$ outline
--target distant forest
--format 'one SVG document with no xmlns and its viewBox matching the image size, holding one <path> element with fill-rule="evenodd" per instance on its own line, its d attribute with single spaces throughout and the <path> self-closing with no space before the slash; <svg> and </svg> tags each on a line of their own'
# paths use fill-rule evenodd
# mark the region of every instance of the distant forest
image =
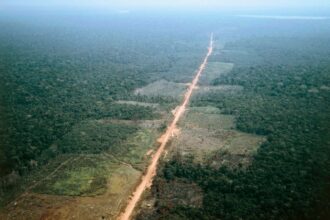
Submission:
<svg viewBox="0 0 330 220">
<path fill-rule="evenodd" d="M 136 99 L 147 99 L 143 97 L 131 97 L 134 90 L 158 79 L 169 77 L 180 72 L 192 73 L 203 55 L 204 43 L 208 35 L 191 38 L 190 34 L 185 32 L 175 33 L 170 26 L 162 24 L 145 27 L 141 25 L 145 18 L 135 21 L 131 18 L 109 22 L 112 18 L 106 17 L 108 22 L 90 19 L 86 14 L 85 26 L 63 21 L 67 17 L 51 18 L 48 22 L 55 26 L 43 22 L 36 24 L 31 20 L 13 25 L 5 20 L 0 23 L 1 28 L 0 39 L 0 79 L 1 83 L 0 92 L 0 122 L 0 176 L 6 176 L 14 171 L 19 175 L 23 175 L 35 166 L 36 162 L 40 165 L 56 155 L 72 151 L 67 149 L 50 147 L 55 143 L 59 142 L 63 136 L 71 130 L 72 126 L 86 119 L 96 119 L 105 118 L 138 120 L 143 119 L 151 119 L 157 117 L 150 107 L 120 104 L 116 104 L 115 100 Z M 167 30 L 168 34 L 162 36 L 162 32 Z M 154 98 L 148 101 L 154 102 L 159 101 Z"/>
</svg>

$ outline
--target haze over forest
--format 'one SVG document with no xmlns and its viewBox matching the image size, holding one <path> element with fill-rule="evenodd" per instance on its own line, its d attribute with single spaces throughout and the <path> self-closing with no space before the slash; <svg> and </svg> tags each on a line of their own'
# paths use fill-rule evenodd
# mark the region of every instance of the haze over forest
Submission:
<svg viewBox="0 0 330 220">
<path fill-rule="evenodd" d="M 326 0 L 250 0 L 217 1 L 213 0 L 159 0 L 122 1 L 102 0 L 93 1 L 81 0 L 3 0 L 0 4 L 0 219 L 135 219 L 139 220 L 170 219 L 330 219 L 330 2 Z"/>
</svg>

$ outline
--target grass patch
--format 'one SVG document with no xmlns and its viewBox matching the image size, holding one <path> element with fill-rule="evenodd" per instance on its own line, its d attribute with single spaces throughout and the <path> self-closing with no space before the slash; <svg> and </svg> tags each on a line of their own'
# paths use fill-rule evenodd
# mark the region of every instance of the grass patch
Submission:
<svg viewBox="0 0 330 220">
<path fill-rule="evenodd" d="M 228 74 L 232 69 L 233 69 L 234 65 L 233 63 L 213 62 L 209 62 L 206 67 L 206 68 L 200 78 L 199 83 L 201 85 L 210 85 L 213 80 L 220 77 L 220 76 Z"/>
<path fill-rule="evenodd" d="M 143 95 L 151 97 L 163 96 L 167 97 L 180 98 L 182 97 L 188 86 L 183 83 L 176 83 L 164 80 L 160 80 L 152 83 L 142 88 L 138 89 L 135 91 L 135 95 Z"/>
<path fill-rule="evenodd" d="M 194 156 L 194 162 L 199 163 L 203 163 L 207 157 L 208 154 L 215 151 L 224 146 L 225 141 L 217 137 L 215 133 L 207 129 L 203 128 L 189 128 L 185 127 L 180 133 L 172 142 L 172 150 L 184 156 Z"/>
<path fill-rule="evenodd" d="M 243 166 L 248 166 L 252 159 L 252 155 L 256 152 L 258 148 L 265 139 L 263 136 L 254 135 L 237 131 L 235 123 L 234 116 L 221 114 L 221 111 L 217 108 L 209 106 L 204 107 L 193 107 L 189 108 L 184 118 L 179 125 L 182 129 L 182 130 L 178 137 L 173 140 L 173 150 L 178 152 L 184 156 L 193 156 L 194 162 L 199 163 L 212 165 L 214 167 L 218 167 L 225 165 L 232 167 Z"/>
<path fill-rule="evenodd" d="M 254 51 L 250 50 L 241 50 L 241 48 L 235 48 L 225 47 L 225 49 L 220 51 L 220 53 L 213 56 L 211 60 L 213 61 L 222 62 L 230 62 L 240 66 L 251 66 L 251 64 L 255 65 L 259 65 L 262 64 L 263 58 L 258 54 Z"/>
<path fill-rule="evenodd" d="M 214 131 L 217 130 L 222 129 L 226 129 L 226 130 L 235 128 L 234 117 L 230 115 L 224 115 L 219 113 L 221 112 L 218 108 L 207 106 L 209 107 L 195 107 L 189 108 L 188 112 L 185 116 L 184 120 L 183 121 L 180 125 L 188 128 L 197 128 L 195 127 L 203 128 Z"/>
<path fill-rule="evenodd" d="M 104 193 L 106 189 L 107 180 L 109 173 L 110 168 L 114 168 L 118 166 L 117 164 L 109 160 L 109 158 L 103 155 L 86 155 L 82 156 L 77 156 L 80 157 L 76 160 L 72 160 L 72 162 L 68 163 L 55 173 L 47 178 L 36 187 L 34 191 L 38 193 L 42 193 L 58 195 L 79 196 L 84 196 L 99 195 Z"/>
<path fill-rule="evenodd" d="M 91 155 L 66 167 L 63 174 L 59 174 L 47 183 L 51 192 L 41 192 L 49 194 L 32 194 L 36 197 L 28 201 L 34 201 L 33 205 L 29 202 L 20 208 L 27 213 L 31 213 L 38 216 L 30 219 L 40 219 L 40 214 L 49 212 L 49 207 L 56 207 L 54 215 L 61 219 L 66 219 L 68 214 L 71 216 L 80 216 L 78 218 L 101 219 L 106 213 L 110 219 L 115 219 L 126 203 L 130 195 L 137 183 L 142 173 L 130 166 L 116 162 L 116 163 L 111 162 L 111 157 L 106 154 L 101 155 Z M 91 167 L 91 162 L 87 167 L 88 161 L 97 163 L 97 167 Z M 67 203 L 66 202 L 73 197 L 67 197 L 68 195 L 73 196 L 74 201 Z M 42 200 L 34 199 L 39 197 L 42 196 Z M 54 206 L 52 198 L 56 198 Z M 75 168 L 82 165 L 82 168 L 77 169 Z M 38 215 L 39 210 L 44 210 Z M 57 200 L 60 204 L 56 203 Z M 21 206 L 20 202 L 18 205 Z"/>
<path fill-rule="evenodd" d="M 145 167 L 147 164 L 148 160 L 146 160 L 146 152 L 154 147 L 155 147 L 155 142 L 158 136 L 159 136 L 158 132 L 153 129 L 141 129 L 133 135 L 128 138 L 121 146 L 122 151 L 115 154 L 116 158 L 126 163 L 130 164 L 135 168 L 142 171 Z"/>
<path fill-rule="evenodd" d="M 73 196 L 76 195 L 97 194 L 101 194 L 105 192 L 106 188 L 105 188 L 107 180 L 97 168 L 91 167 L 80 167 L 80 170 L 66 170 L 63 175 L 66 177 L 56 182 L 51 186 L 52 191 L 59 195 L 69 195 Z"/>
<path fill-rule="evenodd" d="M 133 168 L 133 167 L 122 164 L 112 173 L 110 178 L 108 182 L 108 190 L 105 196 L 107 206 L 107 210 L 109 210 L 111 214 L 110 215 L 110 219 L 115 219 L 126 204 L 126 203 L 139 180 L 142 174 L 141 172 Z"/>
<path fill-rule="evenodd" d="M 212 167 L 217 168 L 222 167 L 220 166 L 225 166 L 233 168 L 243 168 L 247 167 L 251 164 L 253 156 L 256 154 L 259 147 L 266 139 L 264 136 L 256 135 L 251 134 L 242 132 L 235 131 L 227 140 L 223 147 L 209 155 L 209 157 L 206 162 L 212 166 Z"/>
<path fill-rule="evenodd" d="M 152 123 L 152 121 L 144 122 L 136 122 L 135 127 L 142 126 L 137 131 L 131 134 L 124 140 L 119 141 L 107 150 L 99 154 L 87 154 L 85 153 L 75 157 L 80 159 L 73 160 L 62 167 L 55 173 L 44 180 L 34 189 L 35 192 L 47 194 L 74 196 L 91 196 L 100 195 L 105 193 L 109 184 L 113 189 L 113 180 L 114 176 L 119 175 L 126 176 L 126 184 L 132 185 L 136 183 L 134 179 L 133 183 L 129 178 L 132 174 L 137 175 L 148 164 L 148 158 L 145 153 L 154 146 L 158 134 L 157 130 L 152 126 L 156 126 L 160 123 Z M 134 123 L 130 121 L 122 121 L 98 120 L 97 122 L 93 121 L 93 126 L 96 122 L 98 128 L 108 128 L 109 125 L 119 125 L 132 126 Z M 84 143 L 88 146 L 98 148 L 97 143 L 105 145 L 109 143 L 104 139 L 95 139 L 93 142 Z M 101 137 L 104 132 L 101 130 L 92 131 L 93 127 L 89 129 L 89 135 L 98 133 Z M 81 134 L 81 126 L 74 134 Z M 56 168 L 52 168 L 45 176 L 49 175 Z M 119 171 L 128 169 L 129 174 Z M 89 141 L 93 139 L 91 138 L 80 140 L 81 141 Z M 145 128 L 147 122 L 150 128 Z M 129 189 L 125 188 L 126 192 Z M 105 140 L 104 142 L 99 140 Z"/>
<path fill-rule="evenodd" d="M 251 134 L 242 132 L 235 132 L 235 136 L 234 134 L 231 139 L 227 142 L 224 148 L 224 150 L 230 153 L 230 154 L 241 155 L 251 155 L 255 153 L 260 145 L 265 141 L 265 137 L 258 135 Z"/>
<path fill-rule="evenodd" d="M 135 105 L 146 107 L 158 108 L 159 106 L 159 104 L 157 103 L 150 103 L 146 102 L 132 101 L 120 100 L 115 102 L 119 104 Z"/>
<path fill-rule="evenodd" d="M 129 166 L 123 164 L 116 169 L 111 176 L 108 184 L 109 186 L 109 194 L 114 195 L 130 195 L 130 193 L 131 187 L 133 187 L 136 181 L 137 181 L 141 174 L 142 173 L 138 171 Z"/>
</svg>

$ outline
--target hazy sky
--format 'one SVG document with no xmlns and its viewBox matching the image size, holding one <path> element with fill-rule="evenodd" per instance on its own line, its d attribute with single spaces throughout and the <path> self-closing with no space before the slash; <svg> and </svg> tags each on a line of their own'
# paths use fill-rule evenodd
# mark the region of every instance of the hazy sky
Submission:
<svg viewBox="0 0 330 220">
<path fill-rule="evenodd" d="M 297 7 L 310 7 L 315 8 L 330 7 L 330 0 L 1 0 L 0 5 L 4 6 L 8 5 L 15 6 L 24 6 L 28 5 L 33 6 L 88 6 L 120 8 L 152 7 L 163 8 L 184 8 L 182 7 L 197 8 L 201 7 L 208 8 L 225 8 L 229 7 L 240 8 L 278 7 L 290 7 L 288 8 Z"/>
</svg>

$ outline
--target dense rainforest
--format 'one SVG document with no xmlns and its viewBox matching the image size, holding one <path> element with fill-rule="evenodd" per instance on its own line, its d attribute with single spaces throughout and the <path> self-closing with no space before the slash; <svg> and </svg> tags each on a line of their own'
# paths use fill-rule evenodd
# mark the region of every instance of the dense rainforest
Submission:
<svg viewBox="0 0 330 220">
<path fill-rule="evenodd" d="M 134 95 L 135 90 L 157 81 L 165 80 L 180 84 L 189 83 L 205 54 L 210 32 L 215 33 L 215 52 L 208 61 L 232 63 L 234 67 L 232 71 L 213 80 L 210 86 L 240 86 L 241 90 L 229 93 L 218 90 L 212 90 L 195 96 L 190 107 L 213 106 L 223 114 L 234 116 L 236 127 L 240 132 L 264 136 L 266 140 L 258 149 L 249 167 L 226 167 L 215 168 L 207 164 L 196 164 L 190 157 L 174 157 L 169 161 L 163 160 L 151 190 L 156 199 L 155 212 L 150 215 L 140 212 L 136 219 L 328 219 L 330 207 L 329 162 L 330 122 L 330 26 L 328 20 L 285 20 L 244 18 L 237 16 L 223 16 L 214 12 L 197 14 L 159 13 L 100 13 L 96 16 L 91 12 L 63 12 L 37 13 L 20 11 L 0 14 L 0 202 L 0 206 L 9 202 L 21 180 L 61 155 L 79 154 L 94 155 L 118 150 L 118 145 L 140 129 L 135 123 L 92 124 L 98 120 L 131 121 L 158 119 L 162 116 L 149 105 L 132 105 L 121 101 L 137 101 L 165 106 L 168 113 L 179 102 L 177 97 Z M 165 183 L 182 182 L 192 184 L 200 189 L 202 196 L 202 205 L 198 207 L 163 203 L 158 195 Z M 92 133 L 100 139 L 92 139 L 83 133 Z M 163 130 L 167 127 L 164 121 L 159 130 Z M 106 185 L 106 179 L 102 177 L 101 185 Z M 24 186 L 19 189 L 24 192 Z"/>
<path fill-rule="evenodd" d="M 76 26 L 75 16 L 66 14 L 47 16 L 47 23 L 41 20 L 36 22 L 33 17 L 20 14 L 13 20 L 9 15 L 2 15 L 0 39 L 0 69 L 1 73 L 0 102 L 1 119 L 0 132 L 1 147 L 0 152 L 0 176 L 6 176 L 14 171 L 20 175 L 27 173 L 34 165 L 36 161 L 40 164 L 47 162 L 51 158 L 62 153 L 69 152 L 73 153 L 75 148 L 50 148 L 53 144 L 58 142 L 71 130 L 73 126 L 87 119 L 109 118 L 131 120 L 152 119 L 158 117 L 150 107 L 115 103 L 119 100 L 132 99 L 132 94 L 135 89 L 161 78 L 170 78 L 180 72 L 193 72 L 202 55 L 204 36 L 195 37 L 193 43 L 189 43 L 189 34 L 181 31 L 180 36 L 174 34 L 173 29 L 169 24 L 153 24 L 153 30 L 142 25 L 149 19 L 144 17 L 136 19 L 129 17 L 121 18 L 116 15 L 105 15 L 95 18 L 87 13 L 79 17 L 84 24 Z M 114 138 L 121 139 L 128 135 L 131 128 L 113 128 L 117 133 Z M 168 102 L 166 98 L 149 98 L 140 96 L 133 99 Z M 168 34 L 158 38 L 166 29 Z M 193 29 L 190 34 L 194 33 Z"/>
</svg>

